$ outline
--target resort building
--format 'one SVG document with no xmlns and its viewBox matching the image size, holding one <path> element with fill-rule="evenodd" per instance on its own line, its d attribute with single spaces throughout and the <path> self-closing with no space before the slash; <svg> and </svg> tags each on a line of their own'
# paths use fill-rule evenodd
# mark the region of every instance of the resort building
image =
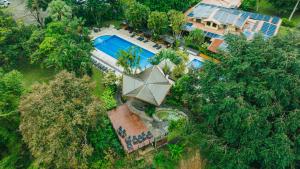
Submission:
<svg viewBox="0 0 300 169">
<path fill-rule="evenodd" d="M 226 48 L 226 44 L 224 42 L 224 35 L 228 34 L 232 34 L 243 35 L 249 40 L 253 38 L 256 33 L 262 33 L 266 38 L 274 36 L 278 33 L 279 28 L 281 24 L 281 19 L 278 17 L 274 17 L 266 15 L 238 10 L 239 9 L 226 8 L 210 4 L 200 3 L 190 9 L 185 13 L 187 17 L 187 23 L 183 29 L 188 32 L 196 29 L 200 29 L 204 31 L 206 37 L 211 38 L 211 44 L 209 48 L 207 48 L 213 52 L 217 52 L 217 48 Z"/>
<path fill-rule="evenodd" d="M 243 0 L 202 0 L 201 3 L 213 5 L 227 8 L 237 8 L 241 5 L 242 1 Z"/>
</svg>

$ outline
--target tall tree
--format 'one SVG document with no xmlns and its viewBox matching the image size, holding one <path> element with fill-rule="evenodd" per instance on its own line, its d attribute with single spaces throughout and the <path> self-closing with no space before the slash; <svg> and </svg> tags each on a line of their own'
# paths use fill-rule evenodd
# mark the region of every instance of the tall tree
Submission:
<svg viewBox="0 0 300 169">
<path fill-rule="evenodd" d="M 57 21 L 66 20 L 70 20 L 72 16 L 72 8 L 65 3 L 64 1 L 60 0 L 54 0 L 50 3 L 49 4 L 47 10 L 49 12 L 49 16 L 53 19 L 51 20 Z"/>
<path fill-rule="evenodd" d="M 168 27 L 168 17 L 166 13 L 164 12 L 159 12 L 155 11 L 150 13 L 148 20 L 148 24 L 147 24 L 149 29 L 152 30 L 154 37 L 156 37 L 156 38 L 160 35 L 161 35 L 166 32 L 166 31 Z"/>
<path fill-rule="evenodd" d="M 295 6 L 296 5 L 297 5 L 298 0 L 287 0 L 283 1 L 277 0 L 268 0 L 277 10 L 279 13 L 283 14 L 287 14 L 293 11 L 293 10 Z M 296 11 L 298 10 L 296 7 Z"/>
<path fill-rule="evenodd" d="M 150 10 L 147 6 L 143 5 L 142 4 L 137 2 L 133 2 L 125 11 L 125 17 L 128 21 L 131 26 L 137 29 L 139 29 L 144 28 L 147 24 L 148 17 L 150 12 Z"/>
<path fill-rule="evenodd" d="M 197 50 L 199 49 L 204 42 L 205 38 L 204 33 L 203 31 L 199 29 L 194 29 L 196 30 L 191 31 L 188 36 L 187 35 L 184 39 L 185 43 L 185 45 L 193 48 Z"/>
<path fill-rule="evenodd" d="M 173 32 L 173 34 L 176 39 L 181 36 L 182 28 L 182 27 L 186 21 L 185 15 L 181 12 L 173 10 L 171 10 L 168 12 L 169 20 L 170 24 Z"/>
<path fill-rule="evenodd" d="M 224 56 L 219 64 L 211 63 L 204 64 L 204 70 L 200 73 L 193 73 L 187 80 L 179 82 L 188 82 L 189 87 L 178 90 L 184 98 L 188 98 L 187 103 L 194 113 L 194 117 L 201 126 L 201 143 L 202 151 L 209 160 L 208 164 L 213 168 L 299 168 L 300 146 L 300 137 L 299 133 L 300 125 L 300 114 L 299 110 L 300 106 L 300 66 L 299 49 L 300 39 L 299 34 L 291 33 L 284 37 L 276 37 L 266 40 L 262 37 L 255 37 L 252 41 L 248 41 L 242 37 L 234 36 L 227 37 L 228 49 Z"/>
<path fill-rule="evenodd" d="M 2 69 L 9 70 L 13 69 L 17 67 L 18 63 L 23 63 L 27 61 L 28 60 L 28 56 L 24 50 L 24 48 L 23 43 L 28 40 L 31 35 L 32 31 L 36 28 L 32 26 L 26 26 L 20 23 L 20 24 L 16 23 L 12 16 L 7 14 L 0 10 L 0 66 Z"/>
<path fill-rule="evenodd" d="M 26 6 L 28 10 L 29 8 L 29 10 L 34 18 L 35 18 L 38 24 L 43 27 L 44 25 L 44 18 L 45 16 L 43 14 L 43 10 L 44 12 L 47 8 L 49 2 L 51 2 L 51 0 L 26 0 Z"/>
<path fill-rule="evenodd" d="M 77 78 L 72 74 L 63 71 L 56 76 L 55 79 L 48 84 L 38 84 L 32 87 L 32 92 L 25 95 L 20 104 L 21 119 L 20 128 L 24 141 L 26 142 L 32 154 L 35 158 L 36 163 L 41 166 L 47 168 L 87 168 L 87 158 L 92 154 L 93 150 L 87 139 L 87 133 L 90 128 L 94 126 L 96 119 L 96 115 L 101 112 L 101 105 L 92 94 L 92 90 L 89 78 L 85 77 L 82 79 Z"/>
<path fill-rule="evenodd" d="M 22 75 L 18 71 L 13 71 L 5 73 L 0 69 L 0 168 L 26 168 L 28 164 L 29 160 L 26 156 L 26 149 L 22 143 L 20 134 L 18 130 L 19 122 L 19 114 L 18 107 L 20 98 L 24 90 L 21 79 L 22 79 Z"/>
<path fill-rule="evenodd" d="M 291 20 L 298 8 L 300 1 L 300 0 L 298 0 L 295 5 L 290 15 L 289 19 L 291 22 Z"/>
<path fill-rule="evenodd" d="M 70 22 L 64 21 L 51 22 L 47 27 L 45 31 L 45 36 L 43 40 L 36 51 L 31 55 L 31 59 L 33 63 L 41 63 L 45 67 L 52 67 L 57 70 L 61 70 L 66 69 L 67 71 L 74 72 L 79 76 L 86 74 L 91 74 L 90 52 L 92 49 L 92 45 L 88 36 L 88 32 L 87 28 L 83 27 L 83 24 L 81 20 L 74 18 Z"/>
</svg>

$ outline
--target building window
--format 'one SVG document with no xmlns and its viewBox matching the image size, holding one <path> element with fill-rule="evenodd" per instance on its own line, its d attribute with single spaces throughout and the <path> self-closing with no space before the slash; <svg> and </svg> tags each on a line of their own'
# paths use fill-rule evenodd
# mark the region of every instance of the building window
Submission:
<svg viewBox="0 0 300 169">
<path fill-rule="evenodd" d="M 217 24 L 215 23 L 212 24 L 213 27 L 217 27 Z"/>
<path fill-rule="evenodd" d="M 196 19 L 196 22 L 201 23 L 201 19 Z"/>
<path fill-rule="evenodd" d="M 211 22 L 207 22 L 207 25 L 210 26 L 211 24 Z"/>
</svg>

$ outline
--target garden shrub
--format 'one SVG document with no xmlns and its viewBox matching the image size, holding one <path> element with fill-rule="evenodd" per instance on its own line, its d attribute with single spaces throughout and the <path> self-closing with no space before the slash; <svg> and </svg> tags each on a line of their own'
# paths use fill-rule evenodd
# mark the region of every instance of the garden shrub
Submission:
<svg viewBox="0 0 300 169">
<path fill-rule="evenodd" d="M 101 99 L 104 103 L 104 106 L 106 110 L 112 110 L 110 109 L 116 108 L 117 104 L 117 103 L 114 97 L 115 92 L 112 92 L 114 91 L 110 88 L 106 88 L 103 93 L 101 97 Z"/>
<path fill-rule="evenodd" d="M 282 25 L 288 27 L 295 27 L 296 25 L 297 24 L 293 21 L 288 20 L 287 18 L 283 18 L 282 21 Z"/>
<path fill-rule="evenodd" d="M 150 104 L 146 107 L 145 112 L 145 113 L 151 117 L 153 117 L 151 116 L 155 113 L 156 107 L 154 105 L 150 105 Z"/>
</svg>

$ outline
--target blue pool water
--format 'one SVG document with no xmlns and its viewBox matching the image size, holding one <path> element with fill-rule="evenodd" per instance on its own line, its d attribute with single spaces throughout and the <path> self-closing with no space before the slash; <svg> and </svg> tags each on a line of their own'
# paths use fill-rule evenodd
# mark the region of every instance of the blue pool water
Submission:
<svg viewBox="0 0 300 169">
<path fill-rule="evenodd" d="M 194 68 L 197 69 L 201 68 L 203 66 L 203 62 L 201 62 L 201 61 L 197 59 L 193 59 L 190 63 L 189 65 Z"/>
<path fill-rule="evenodd" d="M 110 35 L 107 35 L 98 37 L 94 40 L 94 47 L 101 51 L 116 59 L 120 58 L 119 57 L 119 53 L 121 50 L 128 51 L 129 51 L 130 48 L 133 48 L 134 52 L 136 52 L 139 54 L 140 58 L 140 64 L 141 68 L 145 68 L 150 66 L 151 65 L 148 61 L 148 57 L 149 58 L 155 55 L 151 52 L 138 46 L 127 41 L 115 35 L 109 36 Z"/>
</svg>

